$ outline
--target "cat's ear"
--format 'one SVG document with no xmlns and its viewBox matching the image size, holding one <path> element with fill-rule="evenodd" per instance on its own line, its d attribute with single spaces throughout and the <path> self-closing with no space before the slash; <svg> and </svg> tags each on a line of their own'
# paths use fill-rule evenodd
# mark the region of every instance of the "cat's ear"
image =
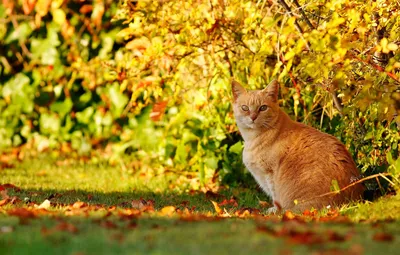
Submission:
<svg viewBox="0 0 400 255">
<path fill-rule="evenodd" d="M 232 88 L 232 92 L 234 100 L 235 102 L 239 96 L 245 93 L 247 93 L 246 89 L 241 86 L 237 81 L 233 80 L 232 80 L 231 84 Z"/>
<path fill-rule="evenodd" d="M 273 102 L 277 102 L 278 100 L 279 84 L 277 80 L 273 80 L 263 91 L 267 96 L 271 98 Z"/>
</svg>

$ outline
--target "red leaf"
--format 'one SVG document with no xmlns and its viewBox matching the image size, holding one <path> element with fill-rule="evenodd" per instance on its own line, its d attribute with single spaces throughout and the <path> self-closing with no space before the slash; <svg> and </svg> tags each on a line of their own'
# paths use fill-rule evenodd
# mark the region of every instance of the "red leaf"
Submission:
<svg viewBox="0 0 400 255">
<path fill-rule="evenodd" d="M 16 209 L 9 210 L 8 213 L 9 215 L 18 217 L 24 219 L 31 218 L 35 218 L 36 216 L 34 212 L 25 208 L 14 208 Z"/>
<path fill-rule="evenodd" d="M 21 189 L 18 187 L 12 184 L 6 183 L 8 184 L 4 184 L 0 185 L 0 192 L 1 190 L 10 189 L 14 189 L 15 192 L 19 192 Z"/>
<path fill-rule="evenodd" d="M 373 236 L 373 240 L 375 241 L 386 242 L 390 242 L 394 240 L 394 236 L 388 233 L 377 233 Z"/>
<path fill-rule="evenodd" d="M 88 4 L 85 4 L 87 5 L 83 5 L 80 9 L 79 12 L 83 14 L 85 14 L 91 12 L 92 12 L 93 8 L 93 6 Z"/>
<path fill-rule="evenodd" d="M 78 233 L 78 228 L 70 223 L 64 222 L 62 222 L 58 224 L 55 228 L 55 229 L 59 231 L 63 231 L 73 233 Z"/>
<path fill-rule="evenodd" d="M 230 206 L 238 207 L 238 204 L 234 197 L 231 197 L 229 200 L 225 199 L 217 205 L 221 206 L 232 205 Z"/>
<path fill-rule="evenodd" d="M 113 229 L 117 228 L 117 225 L 111 221 L 107 220 L 102 222 L 101 221 L 100 226 L 101 226 L 108 229 Z"/>
<path fill-rule="evenodd" d="M 152 112 L 150 114 L 150 118 L 154 121 L 159 121 L 162 117 L 164 113 L 168 102 L 166 101 L 162 101 L 155 103 L 153 106 Z"/>
<path fill-rule="evenodd" d="M 5 198 L 7 199 L 0 200 L 0 207 L 7 204 L 11 201 L 9 198 Z"/>
</svg>

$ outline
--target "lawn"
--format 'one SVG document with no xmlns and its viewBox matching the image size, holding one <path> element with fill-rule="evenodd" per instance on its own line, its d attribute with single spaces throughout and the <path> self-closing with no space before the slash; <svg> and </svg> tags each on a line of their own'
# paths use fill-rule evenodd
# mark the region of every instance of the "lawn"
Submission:
<svg viewBox="0 0 400 255">
<path fill-rule="evenodd" d="M 248 254 L 252 253 L 267 254 L 396 254 L 400 248 L 400 196 L 388 196 L 372 203 L 368 202 L 317 212 L 312 211 L 297 215 L 287 212 L 280 215 L 265 215 L 268 198 L 256 188 L 222 188 L 217 192 L 209 192 L 189 190 L 176 176 L 170 175 L 151 176 L 144 174 L 135 173 L 125 167 L 86 163 L 80 163 L 43 158 L 24 161 L 0 170 L 1 198 L 0 205 L 0 254 Z"/>
</svg>

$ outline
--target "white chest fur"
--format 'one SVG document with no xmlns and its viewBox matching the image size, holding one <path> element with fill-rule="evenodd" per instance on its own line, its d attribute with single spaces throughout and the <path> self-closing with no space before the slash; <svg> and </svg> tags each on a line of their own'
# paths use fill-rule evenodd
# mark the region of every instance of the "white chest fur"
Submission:
<svg viewBox="0 0 400 255">
<path fill-rule="evenodd" d="M 264 191 L 274 200 L 275 198 L 275 187 L 273 179 L 274 164 L 272 152 L 269 156 L 264 148 L 262 156 L 257 153 L 257 148 L 245 145 L 243 152 L 243 161 L 247 169 L 251 172 L 253 176 Z"/>
</svg>

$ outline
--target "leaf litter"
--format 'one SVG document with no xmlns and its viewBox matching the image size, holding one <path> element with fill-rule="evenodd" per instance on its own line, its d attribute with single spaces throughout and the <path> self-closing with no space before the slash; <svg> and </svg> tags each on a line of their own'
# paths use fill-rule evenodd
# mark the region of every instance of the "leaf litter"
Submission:
<svg viewBox="0 0 400 255">
<path fill-rule="evenodd" d="M 21 224 L 29 224 L 29 221 L 45 216 L 52 218 L 59 222 L 52 227 L 43 226 L 41 232 L 43 236 L 50 236 L 56 232 L 64 232 L 72 234 L 80 234 L 79 227 L 69 221 L 68 217 L 92 217 L 94 213 L 100 213 L 101 217 L 96 217 L 92 222 L 103 228 L 116 230 L 121 228 L 133 231 L 139 227 L 138 221 L 142 218 L 155 217 L 167 217 L 178 222 L 219 221 L 229 218 L 252 219 L 255 223 L 255 232 L 275 238 L 283 239 L 287 243 L 295 245 L 314 245 L 330 243 L 340 243 L 351 241 L 355 233 L 351 229 L 346 233 L 337 232 L 331 229 L 326 230 L 316 230 L 311 226 L 317 224 L 331 223 L 353 225 L 351 219 L 340 214 L 339 210 L 331 209 L 322 215 L 316 210 L 307 210 L 300 214 L 287 211 L 279 215 L 268 215 L 264 213 L 268 202 L 260 201 L 258 208 L 240 207 L 235 197 L 226 198 L 216 193 L 209 193 L 205 196 L 210 202 L 214 211 L 202 212 L 196 211 L 196 206 L 190 206 L 189 201 L 182 201 L 175 205 L 167 205 L 160 208 L 156 206 L 156 201 L 142 198 L 123 203 L 123 207 L 115 205 L 94 204 L 90 202 L 92 197 L 87 196 L 87 201 L 77 201 L 70 204 L 60 204 L 46 199 L 39 204 L 34 202 L 24 203 L 16 196 L 11 197 L 7 194 L 9 189 L 19 192 L 19 188 L 11 184 L 0 185 L 0 192 L 2 200 L 0 200 L 0 213 L 19 218 Z M 372 240 L 378 242 L 394 242 L 395 236 L 387 232 L 378 231 L 372 236 Z M 5 233 L 14 231 L 14 227 L 2 226 L 0 232 Z M 120 241 L 124 240 L 123 234 L 114 233 L 112 238 Z M 160 230 L 165 229 L 156 224 L 151 228 Z M 56 199 L 63 195 L 54 195 L 49 199 Z M 220 200 L 217 202 L 211 199 Z"/>
</svg>

